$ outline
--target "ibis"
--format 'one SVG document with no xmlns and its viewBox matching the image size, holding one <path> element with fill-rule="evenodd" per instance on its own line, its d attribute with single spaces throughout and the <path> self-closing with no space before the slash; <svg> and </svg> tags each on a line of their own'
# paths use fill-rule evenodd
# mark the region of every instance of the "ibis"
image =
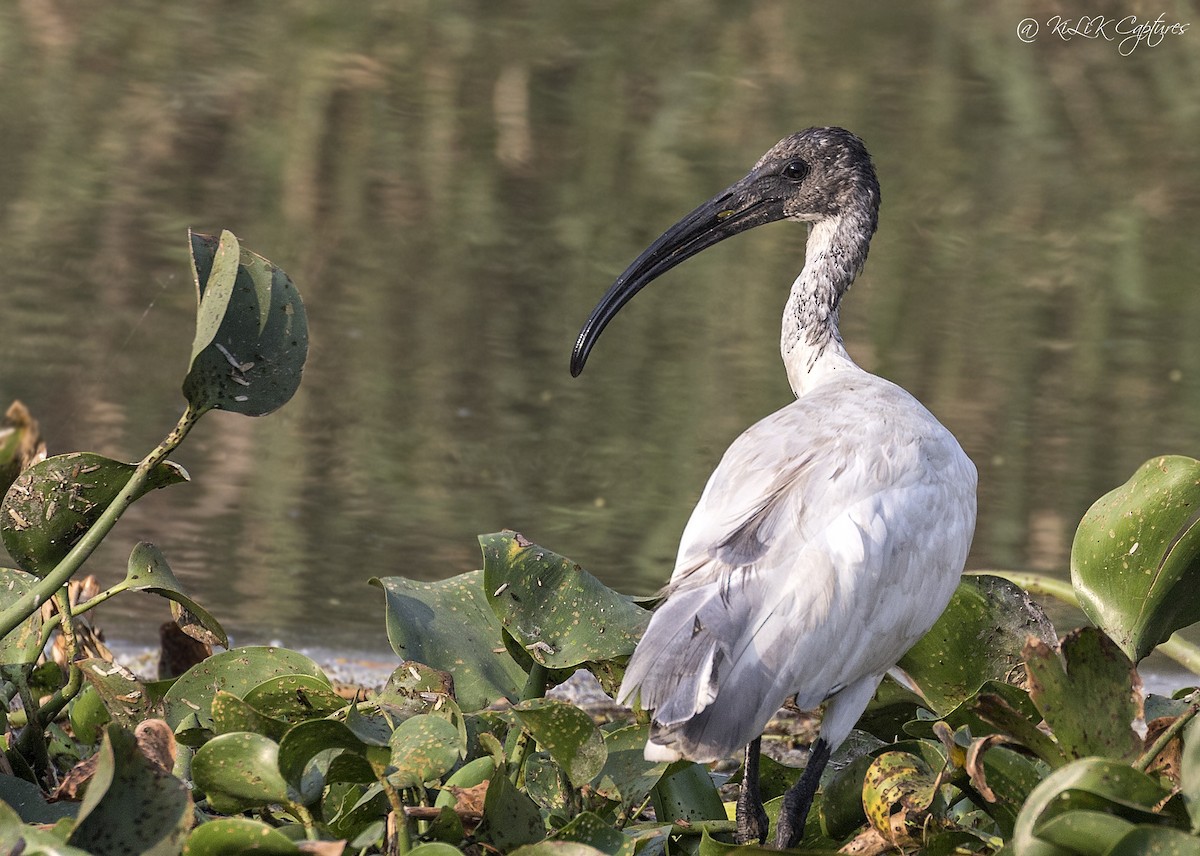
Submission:
<svg viewBox="0 0 1200 856">
<path fill-rule="evenodd" d="M 839 127 L 807 129 L 780 140 L 742 178 L 668 228 L 615 281 L 589 316 L 573 347 L 571 373 L 578 376 L 605 326 L 642 287 L 711 245 L 762 224 L 785 219 L 808 224 L 804 262 L 782 312 L 781 354 L 795 400 L 745 430 L 725 452 L 684 528 L 672 577 L 625 671 L 618 701 L 639 705 L 652 716 L 646 758 L 712 762 L 746 751 L 745 779 L 736 809 L 739 841 L 765 843 L 768 829 L 757 780 L 761 733 L 789 697 L 803 710 L 825 708 L 804 772 L 784 797 L 773 843 L 782 849 L 798 844 L 828 756 L 846 739 L 886 673 L 942 614 L 960 578 L 972 538 L 976 513 L 976 469 L 952 434 L 908 391 L 859 367 L 847 352 L 838 328 L 840 301 L 863 268 L 877 223 L 881 192 L 871 158 L 859 137 Z M 738 300 L 735 283 L 727 299 Z"/>
</svg>

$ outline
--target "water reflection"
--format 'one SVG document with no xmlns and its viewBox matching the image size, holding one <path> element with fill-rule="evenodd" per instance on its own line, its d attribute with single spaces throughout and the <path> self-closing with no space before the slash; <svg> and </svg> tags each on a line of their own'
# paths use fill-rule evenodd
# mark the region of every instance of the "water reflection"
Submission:
<svg viewBox="0 0 1200 856">
<path fill-rule="evenodd" d="M 306 298 L 314 342 L 303 388 L 283 411 L 260 421 L 219 414 L 207 418 L 178 456 L 196 480 L 138 506 L 97 559 L 96 573 L 116 577 L 135 538 L 155 539 L 197 596 L 243 640 L 383 648 L 382 599 L 364 581 L 374 575 L 446 576 L 478 565 L 475 534 L 508 526 L 580 561 L 613 584 L 645 593 L 665 579 L 686 515 L 728 441 L 789 396 L 777 352 L 779 311 L 804 249 L 801 230 L 783 224 L 709 251 L 644 294 L 609 330 L 577 382 L 566 371 L 571 340 L 598 295 L 651 237 L 735 177 L 776 138 L 808 124 L 843 124 L 867 139 L 883 184 L 883 217 L 866 272 L 845 303 L 842 331 L 862 364 L 912 390 L 955 432 L 980 469 L 981 519 L 970 566 L 1064 569 L 1075 522 L 1090 502 L 1155 453 L 1200 454 L 1200 295 L 1193 224 L 1200 212 L 1196 40 L 1184 37 L 1124 59 L 1101 43 L 1021 44 L 1014 31 L 1021 14 L 942 3 L 900 8 L 857 2 L 814 10 L 783 3 L 363 3 L 351 14 L 331 3 L 126 5 L 61 14 L 49 3 L 0 8 L 0 36 L 10 73 L 0 94 L 5 312 L 0 317 L 0 398 L 22 397 L 44 423 L 52 450 L 82 448 L 137 459 L 175 422 L 193 309 L 183 230 L 229 228 L 291 273 Z M 109 609 L 110 634 L 149 638 L 166 609 L 148 598 Z"/>
</svg>

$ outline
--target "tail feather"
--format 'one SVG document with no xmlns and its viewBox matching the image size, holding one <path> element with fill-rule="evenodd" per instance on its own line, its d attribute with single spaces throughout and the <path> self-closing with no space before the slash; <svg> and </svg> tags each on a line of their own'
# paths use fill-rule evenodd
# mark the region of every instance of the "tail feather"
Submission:
<svg viewBox="0 0 1200 856">
<path fill-rule="evenodd" d="M 683 756 L 700 762 L 728 758 L 760 733 L 788 695 L 787 678 L 772 672 L 745 641 L 745 616 L 733 614 L 734 607 L 721 597 L 720 586 L 715 584 L 677 592 L 657 611 L 627 668 L 618 700 L 627 704 L 635 701 L 654 714 L 646 757 L 673 758 Z"/>
</svg>

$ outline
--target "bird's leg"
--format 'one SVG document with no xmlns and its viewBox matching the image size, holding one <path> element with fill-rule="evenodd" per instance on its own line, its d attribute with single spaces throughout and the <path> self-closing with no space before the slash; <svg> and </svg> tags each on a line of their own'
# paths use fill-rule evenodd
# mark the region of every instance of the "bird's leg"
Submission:
<svg viewBox="0 0 1200 856">
<path fill-rule="evenodd" d="M 808 813 L 819 784 L 821 774 L 829 759 L 830 753 L 829 745 L 822 739 L 818 737 L 811 747 L 808 762 L 801 777 L 785 794 L 777 824 L 775 847 L 782 849 L 786 849 L 796 846 L 802 838 Z"/>
<path fill-rule="evenodd" d="M 764 843 L 768 832 L 768 821 L 761 797 L 759 786 L 759 761 L 761 746 L 761 737 L 757 737 L 747 746 L 740 793 L 736 805 L 736 824 L 737 828 L 735 838 L 738 844 Z"/>
</svg>

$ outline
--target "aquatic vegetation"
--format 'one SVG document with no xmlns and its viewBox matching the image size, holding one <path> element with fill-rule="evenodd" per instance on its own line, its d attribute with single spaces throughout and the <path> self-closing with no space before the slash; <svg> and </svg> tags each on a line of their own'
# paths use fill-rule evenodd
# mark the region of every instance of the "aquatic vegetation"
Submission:
<svg viewBox="0 0 1200 856">
<path fill-rule="evenodd" d="M 143 681 L 87 643 L 80 618 L 101 602 L 130 590 L 167 598 L 182 632 L 207 644 L 228 645 L 221 623 L 186 593 L 161 550 L 146 542 L 133 546 L 124 580 L 71 599 L 66 588 L 124 511 L 148 491 L 189 480 L 169 456 L 211 408 L 260 417 L 287 403 L 299 383 L 307 350 L 307 321 L 298 292 L 287 275 L 225 234 L 189 237 L 199 310 L 184 391 L 187 406 L 175 429 L 136 465 L 81 451 L 44 459 L 30 414 L 15 410 L 0 431 L 0 472 L 9 484 L 0 511 L 0 537 L 17 567 L 0 569 L 0 685 L 7 713 L 0 777 L 0 849 L 24 853 L 165 854 L 411 852 L 434 856 L 489 852 L 575 856 L 758 851 L 728 844 L 734 827 L 718 773 L 691 762 L 651 763 L 641 753 L 650 728 L 641 712 L 603 716 L 547 692 L 583 669 L 611 696 L 648 619 L 647 604 L 612 590 L 574 562 L 511 532 L 481 535 L 482 567 L 434 584 L 390 576 L 370 581 L 384 593 L 383 625 L 400 662 L 381 691 L 344 697 L 309 657 L 278 647 L 242 647 L 214 654 L 169 680 Z M 1195 724 L 1200 691 L 1187 689 L 1170 698 L 1143 693 L 1136 666 L 1156 649 L 1197 670 L 1200 653 L 1171 634 L 1200 619 L 1200 460 L 1167 456 L 1149 462 L 1084 515 L 1071 552 L 1071 584 L 1026 574 L 975 574 L 964 577 L 946 613 L 900 664 L 905 681 L 887 679 L 825 776 L 801 846 L 812 851 L 1058 854 L 1190 853 L 1200 848 L 1200 747 Z M 1077 602 L 1090 623 L 1061 637 L 1029 591 Z M 798 772 L 763 756 L 762 777 L 769 818 Z M 67 663 L 39 662 L 56 631 Z"/>
</svg>

